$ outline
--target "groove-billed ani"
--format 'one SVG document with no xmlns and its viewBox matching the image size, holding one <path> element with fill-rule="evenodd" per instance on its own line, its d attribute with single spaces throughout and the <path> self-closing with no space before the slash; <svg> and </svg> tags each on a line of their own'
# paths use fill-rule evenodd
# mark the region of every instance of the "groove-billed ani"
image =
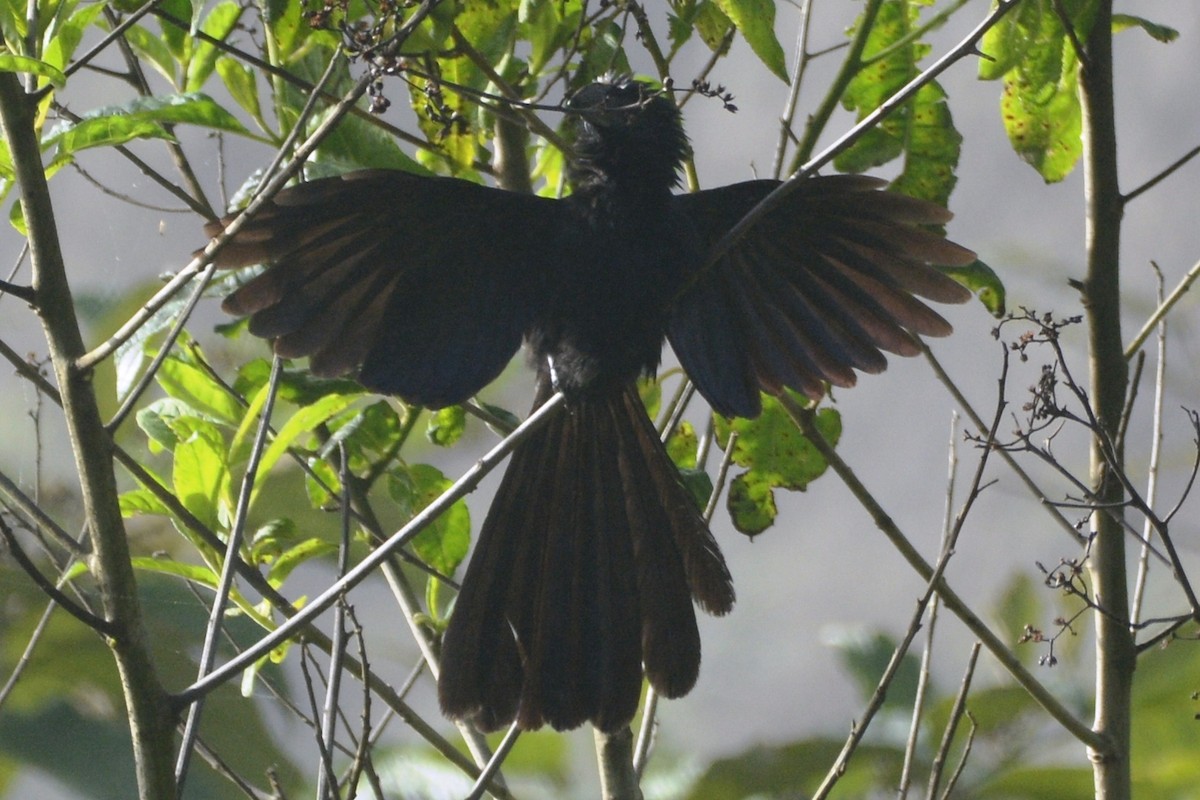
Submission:
<svg viewBox="0 0 1200 800">
<path fill-rule="evenodd" d="M 352 372 L 369 388 L 434 408 L 465 401 L 498 375 L 525 339 L 538 374 L 535 408 L 561 388 L 569 407 L 517 446 L 478 539 L 443 645 L 439 698 L 446 714 L 492 729 L 516 719 L 522 728 L 570 728 L 589 720 L 606 731 L 628 724 L 637 709 L 643 675 L 666 698 L 687 694 L 698 676 L 700 645 L 692 601 L 714 615 L 727 613 L 735 600 L 731 579 L 718 548 L 644 411 L 634 381 L 657 368 L 665 338 L 710 406 L 723 415 L 756 416 L 761 392 L 791 388 L 817 398 L 825 385 L 851 386 L 857 370 L 876 373 L 886 366 L 881 350 L 910 356 L 918 350 L 913 334 L 944 336 L 951 326 L 912 295 L 943 302 L 962 302 L 969 292 L 928 265 L 971 262 L 972 253 L 916 226 L 947 221 L 950 213 L 932 204 L 881 191 L 882 181 L 853 175 L 807 180 L 709 269 L 703 269 L 709 248 L 778 183 L 754 181 L 691 194 L 672 194 L 688 144 L 674 103 L 638 82 L 623 79 L 588 85 L 567 103 L 577 126 L 570 195 L 562 201 L 515 194 L 460 181 L 376 169 L 307 183 L 281 192 L 216 258 L 222 268 L 271 261 L 275 265 L 234 292 L 224 304 L 285 357 L 308 356 L 313 373 L 332 376 Z M 208 227 L 215 235 L 229 220 Z"/>
</svg>

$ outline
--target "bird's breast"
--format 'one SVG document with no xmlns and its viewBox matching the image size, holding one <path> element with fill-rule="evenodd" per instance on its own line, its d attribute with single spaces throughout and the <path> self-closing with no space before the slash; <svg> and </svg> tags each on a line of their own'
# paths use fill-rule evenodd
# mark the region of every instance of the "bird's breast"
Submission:
<svg viewBox="0 0 1200 800">
<path fill-rule="evenodd" d="M 680 239 L 678 227 L 672 224 L 669 208 L 655 208 L 636 213 L 584 213 L 556 250 L 562 254 L 547 285 L 548 298 L 528 337 L 533 356 L 544 366 L 551 365 L 558 389 L 579 393 L 625 383 L 641 374 L 652 374 L 659 364 L 671 303 L 696 257 L 694 246 Z"/>
</svg>

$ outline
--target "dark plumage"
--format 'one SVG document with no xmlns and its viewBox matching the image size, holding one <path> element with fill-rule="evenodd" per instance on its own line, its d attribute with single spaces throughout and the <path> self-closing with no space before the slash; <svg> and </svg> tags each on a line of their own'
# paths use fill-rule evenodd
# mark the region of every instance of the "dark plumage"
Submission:
<svg viewBox="0 0 1200 800">
<path fill-rule="evenodd" d="M 965 301 L 969 292 L 928 265 L 968 264 L 974 254 L 916 226 L 947 221 L 950 213 L 932 204 L 880 191 L 884 182 L 860 176 L 813 177 L 764 218 L 710 269 L 703 269 L 710 247 L 778 183 L 759 180 L 681 196 L 673 193 L 688 145 L 672 102 L 638 82 L 619 80 L 586 86 L 567 103 L 577 127 L 570 196 L 561 201 L 518 195 L 455 180 L 375 170 L 311 182 L 280 193 L 216 258 L 220 267 L 275 262 L 225 300 L 228 312 L 251 315 L 250 331 L 274 340 L 277 354 L 308 357 L 317 375 L 353 373 L 367 387 L 435 408 L 463 401 L 493 380 L 525 340 L 539 375 L 535 408 L 561 388 L 570 406 L 517 447 L 479 536 L 444 642 L 439 694 L 444 712 L 491 730 L 515 719 L 523 728 L 570 728 L 589 720 L 605 731 L 626 725 L 636 712 L 643 674 L 667 698 L 688 693 L 698 676 L 701 651 L 692 600 L 712 614 L 725 614 L 734 602 L 732 583 L 720 552 L 641 406 L 634 381 L 657 368 L 667 338 L 702 395 L 721 414 L 752 416 L 760 411 L 759 392 L 790 388 L 818 397 L 826 383 L 849 387 L 857 371 L 878 372 L 886 366 L 882 350 L 909 356 L 918 350 L 912 334 L 945 336 L 951 327 L 913 295 L 943 302 Z M 208 227 L 215 235 L 229 219 Z"/>
</svg>

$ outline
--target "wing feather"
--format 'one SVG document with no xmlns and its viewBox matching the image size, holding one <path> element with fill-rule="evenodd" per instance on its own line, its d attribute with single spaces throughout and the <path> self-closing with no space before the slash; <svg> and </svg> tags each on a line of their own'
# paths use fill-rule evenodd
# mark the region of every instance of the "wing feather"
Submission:
<svg viewBox="0 0 1200 800">
<path fill-rule="evenodd" d="M 668 337 L 685 369 L 714 409 L 725 415 L 755 416 L 760 409 L 758 391 L 778 393 L 787 387 L 817 398 L 826 384 L 853 386 L 856 371 L 879 372 L 887 366 L 883 351 L 909 357 L 921 351 L 915 336 L 946 336 L 952 329 L 947 321 L 918 298 L 942 302 L 964 302 L 971 293 L 934 267 L 970 264 L 975 254 L 921 225 L 941 225 L 950 219 L 950 212 L 932 203 L 884 191 L 885 181 L 865 176 L 833 176 L 809 179 L 760 220 L 714 264 L 693 274 L 672 308 Z M 675 197 L 676 210 L 709 249 L 746 214 L 780 184 L 774 181 L 754 181 Z"/>
<path fill-rule="evenodd" d="M 496 377 L 519 347 L 549 270 L 555 264 L 565 217 L 560 202 L 506 192 L 455 179 L 422 177 L 394 170 L 369 170 L 305 183 L 282 191 L 237 233 L 216 258 L 219 267 L 233 268 L 266 261 L 272 265 L 227 297 L 223 307 L 230 313 L 250 316 L 251 332 L 274 340 L 277 354 L 291 358 L 310 356 L 313 371 L 326 376 L 353 373 L 367 387 L 435 408 L 463 401 Z M 210 236 L 220 232 L 233 216 L 207 226 Z"/>
</svg>

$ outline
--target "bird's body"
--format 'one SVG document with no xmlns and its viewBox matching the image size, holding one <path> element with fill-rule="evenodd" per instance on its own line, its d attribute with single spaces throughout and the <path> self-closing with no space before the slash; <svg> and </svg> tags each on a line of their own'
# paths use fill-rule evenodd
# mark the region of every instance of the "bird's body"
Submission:
<svg viewBox="0 0 1200 800">
<path fill-rule="evenodd" d="M 906 355 L 917 351 L 912 334 L 945 335 L 950 327 L 912 294 L 957 303 L 968 293 L 927 264 L 966 264 L 971 252 L 913 226 L 949 219 L 938 206 L 878 191 L 882 182 L 850 175 L 808 180 L 715 264 L 706 267 L 711 246 L 778 183 L 760 180 L 682 196 L 672 193 L 688 146 L 675 106 L 640 83 L 620 80 L 584 87 L 567 105 L 579 120 L 570 196 L 560 201 L 519 195 L 452 180 L 376 170 L 312 182 L 283 192 L 217 256 L 219 266 L 276 262 L 225 301 L 228 311 L 251 315 L 251 332 L 274 339 L 279 355 L 308 357 L 317 374 L 353 373 L 367 387 L 435 408 L 464 401 L 495 377 L 525 340 L 538 373 L 535 407 L 562 389 L 569 407 L 517 447 L 483 526 L 444 640 L 439 695 L 445 712 L 491 729 L 516 720 L 520 726 L 570 728 L 589 720 L 605 731 L 626 725 L 635 714 L 644 674 L 661 694 L 673 698 L 689 692 L 699 672 L 700 644 L 692 603 L 720 615 L 733 605 L 732 582 L 718 548 L 640 404 L 635 379 L 657 369 L 665 338 L 713 409 L 727 415 L 757 415 L 760 391 L 796 390 L 818 397 L 827 383 L 851 385 L 856 371 L 882 370 L 881 348 Z"/>
</svg>

